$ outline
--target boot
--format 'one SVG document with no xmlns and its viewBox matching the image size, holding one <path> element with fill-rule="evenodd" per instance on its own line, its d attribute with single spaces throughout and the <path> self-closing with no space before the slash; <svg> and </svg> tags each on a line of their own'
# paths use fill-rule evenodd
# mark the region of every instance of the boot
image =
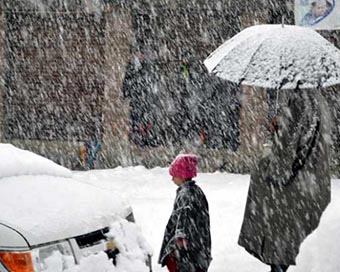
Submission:
<svg viewBox="0 0 340 272">
<path fill-rule="evenodd" d="M 271 265 L 271 271 L 269 272 L 286 272 L 289 266 L 285 265 Z"/>
</svg>

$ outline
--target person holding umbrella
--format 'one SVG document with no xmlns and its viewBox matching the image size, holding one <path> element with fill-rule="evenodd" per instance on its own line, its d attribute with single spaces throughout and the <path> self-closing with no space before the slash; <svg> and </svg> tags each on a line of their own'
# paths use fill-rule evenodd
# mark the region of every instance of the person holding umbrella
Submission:
<svg viewBox="0 0 340 272">
<path fill-rule="evenodd" d="M 330 172 L 329 167 L 330 119 L 325 100 L 321 94 L 321 90 L 340 83 L 340 50 L 311 28 L 285 25 L 282 21 L 282 25 L 257 25 L 246 28 L 216 49 L 204 62 L 209 71 L 217 76 L 235 83 L 275 90 L 277 94 L 276 105 L 280 105 L 271 126 L 273 143 L 271 147 L 258 162 L 251 173 L 250 183 L 243 221 L 238 241 L 241 246 L 264 263 L 270 265 L 272 272 L 287 272 L 289 265 L 294 265 L 302 241 L 318 226 L 320 218 L 330 201 Z"/>
<path fill-rule="evenodd" d="M 271 266 L 271 272 L 285 272 L 290 265 L 295 265 L 295 259 L 298 254 L 301 243 L 318 225 L 322 214 L 330 201 L 330 185 L 329 156 L 330 132 L 329 115 L 323 98 L 319 90 L 302 90 L 298 88 L 281 92 L 281 99 L 282 106 L 277 115 L 271 123 L 270 127 L 273 138 L 273 144 L 269 153 L 260 160 L 257 166 L 252 172 L 243 222 L 240 233 L 238 243 L 261 261 Z"/>
</svg>

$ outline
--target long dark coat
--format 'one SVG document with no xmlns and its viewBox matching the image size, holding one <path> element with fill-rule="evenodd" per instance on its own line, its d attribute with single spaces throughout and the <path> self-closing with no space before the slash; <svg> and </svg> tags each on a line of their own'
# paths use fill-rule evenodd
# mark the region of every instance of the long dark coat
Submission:
<svg viewBox="0 0 340 272">
<path fill-rule="evenodd" d="M 296 90 L 282 95 L 285 105 L 279 115 L 279 131 L 276 136 L 270 154 L 262 159 L 252 173 L 250 183 L 243 224 L 241 230 L 238 243 L 248 251 L 263 262 L 269 264 L 295 265 L 295 259 L 299 252 L 299 248 L 303 240 L 318 226 L 322 213 L 330 201 L 329 147 L 330 141 L 330 131 L 329 116 L 324 100 L 319 91 L 315 90 Z"/>
<path fill-rule="evenodd" d="M 173 210 L 166 227 L 163 241 L 160 253 L 159 262 L 163 267 L 165 264 L 165 259 L 167 255 L 176 251 L 179 255 L 178 264 L 181 272 L 193 272 L 199 270 L 207 271 L 211 260 L 211 246 L 210 223 L 208 202 L 203 192 L 195 183 L 195 181 L 187 181 L 178 188 Z M 184 238 L 189 241 L 186 249 L 180 249 L 176 247 L 176 238 Z"/>
</svg>

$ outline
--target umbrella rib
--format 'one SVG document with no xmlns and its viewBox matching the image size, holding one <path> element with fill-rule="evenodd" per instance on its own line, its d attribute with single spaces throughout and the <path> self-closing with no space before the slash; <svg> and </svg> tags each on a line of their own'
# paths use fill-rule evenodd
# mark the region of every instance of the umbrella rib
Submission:
<svg viewBox="0 0 340 272">
<path fill-rule="evenodd" d="M 248 73 L 249 65 L 253 60 L 256 54 L 261 48 L 263 45 L 263 41 L 256 49 L 253 53 L 251 57 L 250 58 L 249 62 L 247 63 L 246 68 L 243 73 L 239 83 L 243 83 L 242 82 L 244 79 L 247 73 Z"/>
</svg>

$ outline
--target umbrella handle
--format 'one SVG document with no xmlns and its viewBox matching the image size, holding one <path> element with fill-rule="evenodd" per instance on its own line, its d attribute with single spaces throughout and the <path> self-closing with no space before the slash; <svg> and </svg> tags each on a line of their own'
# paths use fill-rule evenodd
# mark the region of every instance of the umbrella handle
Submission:
<svg viewBox="0 0 340 272">
<path fill-rule="evenodd" d="M 277 115 L 278 111 L 278 105 L 279 95 L 279 91 L 277 88 L 276 92 L 276 96 L 275 107 L 275 115 Z"/>
</svg>

